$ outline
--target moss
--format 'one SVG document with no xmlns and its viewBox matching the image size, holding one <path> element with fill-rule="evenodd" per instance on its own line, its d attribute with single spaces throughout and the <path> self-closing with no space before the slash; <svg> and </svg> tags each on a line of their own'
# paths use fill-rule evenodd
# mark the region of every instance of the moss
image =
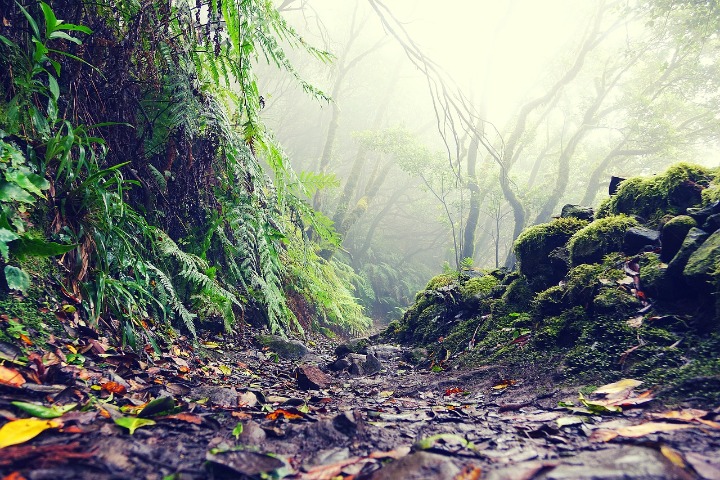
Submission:
<svg viewBox="0 0 720 480">
<path fill-rule="evenodd" d="M 463 299 L 467 300 L 473 297 L 489 295 L 494 287 L 500 283 L 496 277 L 489 275 L 482 275 L 484 276 L 470 278 L 460 284 L 460 293 Z"/>
<path fill-rule="evenodd" d="M 716 176 L 719 169 L 711 169 L 696 165 L 684 163 L 679 163 L 672 166 L 663 174 L 651 177 L 635 177 L 622 182 L 616 194 L 607 199 L 599 208 L 597 218 L 601 218 L 617 214 L 637 215 L 647 220 L 652 224 L 657 225 L 661 217 L 667 214 L 675 215 L 684 213 L 688 207 L 700 205 L 703 201 L 702 191 Z"/>
<path fill-rule="evenodd" d="M 599 283 L 599 278 L 603 273 L 604 269 L 601 265 L 593 264 L 582 264 L 572 269 L 568 274 L 566 278 L 566 286 L 568 302 L 574 305 L 587 305 L 592 301 L 593 295 Z"/>
<path fill-rule="evenodd" d="M 537 346 L 543 349 L 554 348 L 567 348 L 573 346 L 583 330 L 583 325 L 587 320 L 587 315 L 585 309 L 581 307 L 576 307 L 562 313 L 560 316 L 551 317 L 544 320 L 537 328 L 534 341 Z"/>
<path fill-rule="evenodd" d="M 525 311 L 529 310 L 533 296 L 533 294 L 525 277 L 521 276 L 508 285 L 501 298 L 502 302 L 509 310 L 520 311 Z"/>
<path fill-rule="evenodd" d="M 532 306 L 534 315 L 540 317 L 559 315 L 564 308 L 564 304 L 566 289 L 561 286 L 553 286 L 537 294 L 532 302 Z"/>
<path fill-rule="evenodd" d="M 538 277 L 548 277 L 548 281 L 552 282 L 558 275 L 553 269 L 548 257 L 553 250 L 564 245 L 572 235 L 587 225 L 587 221 L 574 218 L 559 218 L 549 223 L 541 224 L 525 229 L 516 241 L 513 248 L 517 256 L 520 273 L 531 279 Z M 559 276 L 561 279 L 565 272 L 561 272 Z"/>
<path fill-rule="evenodd" d="M 647 252 L 639 257 L 638 261 L 640 269 L 640 286 L 643 292 L 655 299 L 662 300 L 676 297 L 673 286 L 673 282 L 667 277 L 667 269 L 668 265 L 662 262 L 659 255 L 651 252 Z"/>
<path fill-rule="evenodd" d="M 443 287 L 446 287 L 454 283 L 458 279 L 458 275 L 455 271 L 450 273 L 444 273 L 436 276 L 431 279 L 426 286 L 424 290 L 436 290 Z"/>
<path fill-rule="evenodd" d="M 600 263 L 604 255 L 621 250 L 624 235 L 628 228 L 639 225 L 635 219 L 622 215 L 617 215 L 596 220 L 573 235 L 568 242 L 571 264 L 576 265 L 584 263 Z"/>
<path fill-rule="evenodd" d="M 643 306 L 637 298 L 621 289 L 616 287 L 604 287 L 600 291 L 593 300 L 593 309 L 598 313 L 612 313 L 616 315 L 620 318 L 626 318 Z"/>
</svg>

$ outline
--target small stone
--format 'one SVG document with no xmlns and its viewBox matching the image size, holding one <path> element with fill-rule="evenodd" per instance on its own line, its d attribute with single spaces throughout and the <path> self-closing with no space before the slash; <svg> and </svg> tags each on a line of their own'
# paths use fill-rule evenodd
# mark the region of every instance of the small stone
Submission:
<svg viewBox="0 0 720 480">
<path fill-rule="evenodd" d="M 358 424 L 355 418 L 355 413 L 351 411 L 347 411 L 338 415 L 333 418 L 333 427 L 337 430 L 349 436 L 354 436 L 358 429 Z"/>
<path fill-rule="evenodd" d="M 350 368 L 351 366 L 351 362 L 346 358 L 340 358 L 328 366 L 329 369 L 335 371 L 342 371 Z"/>
<path fill-rule="evenodd" d="M 701 228 L 709 233 L 713 233 L 718 230 L 720 230 L 720 213 L 714 214 L 708 217 L 704 224 Z"/>
<path fill-rule="evenodd" d="M 209 402 L 214 405 L 223 408 L 236 408 L 238 405 L 239 394 L 234 388 L 230 388 L 202 385 L 192 390 L 192 396 L 194 400 L 208 398 Z"/>
<path fill-rule="evenodd" d="M 295 374 L 298 381 L 298 388 L 305 390 L 318 390 L 326 388 L 332 382 L 332 378 L 323 372 L 315 365 L 302 365 L 297 368 Z"/>
<path fill-rule="evenodd" d="M 366 355 L 352 353 L 347 355 L 346 359 L 351 363 L 349 370 L 352 375 L 356 375 L 360 376 L 365 374 L 364 366 L 366 359 Z"/>
<path fill-rule="evenodd" d="M 265 441 L 266 437 L 266 433 L 260 426 L 257 422 L 251 420 L 243 424 L 243 430 L 239 437 L 239 441 L 243 444 L 250 445 L 258 445 Z"/>
<path fill-rule="evenodd" d="M 418 347 L 411 350 L 404 352 L 403 357 L 404 360 L 412 365 L 419 365 L 428 359 L 428 351 L 424 348 Z"/>
</svg>

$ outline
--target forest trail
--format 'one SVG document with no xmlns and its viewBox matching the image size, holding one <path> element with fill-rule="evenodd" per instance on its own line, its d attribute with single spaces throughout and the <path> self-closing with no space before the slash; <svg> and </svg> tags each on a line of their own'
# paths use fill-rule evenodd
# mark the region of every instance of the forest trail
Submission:
<svg viewBox="0 0 720 480">
<path fill-rule="evenodd" d="M 48 406 L 79 405 L 54 420 L 35 420 L 38 436 L 24 443 L 5 447 L 0 456 L 0 474 L 6 479 L 143 479 L 257 478 L 338 479 L 661 479 L 720 478 L 720 423 L 715 422 L 716 411 L 693 409 L 693 402 L 669 408 L 630 381 L 609 386 L 604 400 L 583 400 L 577 388 L 559 387 L 543 365 L 532 371 L 504 371 L 499 367 L 464 370 L 433 371 L 406 363 L 407 349 L 393 345 L 370 345 L 367 356 L 349 354 L 354 374 L 326 368 L 336 360 L 335 346 L 322 337 L 308 342 L 309 352 L 298 341 L 262 348 L 249 330 L 232 340 L 219 338 L 202 341 L 200 350 L 181 340 L 156 359 L 113 350 L 99 338 L 84 337 L 75 350 L 83 352 L 81 365 L 59 338 L 42 359 L 32 357 L 28 368 L 6 362 L 5 369 L 16 373 L 14 385 L 5 378 L 0 385 L 0 414 L 9 419 L 30 417 L 15 401 Z M 0 430 L 0 443 L 7 442 L 9 432 Z M 7 357 L 11 346 L 3 343 L 3 356 Z"/>
</svg>

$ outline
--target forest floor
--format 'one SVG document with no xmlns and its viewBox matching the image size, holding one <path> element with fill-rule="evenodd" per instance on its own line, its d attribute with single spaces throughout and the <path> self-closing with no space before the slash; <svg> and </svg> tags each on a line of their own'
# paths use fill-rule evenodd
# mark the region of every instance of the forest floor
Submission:
<svg viewBox="0 0 720 480">
<path fill-rule="evenodd" d="M 256 343 L 250 329 L 232 339 L 206 338 L 197 349 L 181 339 L 161 355 L 143 357 L 110 348 L 104 340 L 91 335 L 73 343 L 53 338 L 44 355 L 31 354 L 25 367 L 7 360 L 14 346 L 0 344 L 5 363 L 0 369 L 0 444 L 16 443 L 0 450 L 0 479 L 187 479 L 216 478 L 367 479 L 665 479 L 720 479 L 720 409 L 692 401 L 668 406 L 630 380 L 581 396 L 582 387 L 559 386 L 550 366 L 542 364 L 524 371 L 508 371 L 500 367 L 435 371 L 404 363 L 402 346 L 374 345 L 370 352 L 381 361 L 381 371 L 368 375 L 329 371 L 336 345 L 321 337 L 307 342 L 310 352 L 299 358 L 284 358 Z M 78 405 L 55 419 L 34 419 L 30 415 L 49 417 L 62 414 L 61 406 Z M 18 401 L 46 406 L 44 410 L 13 402 Z"/>
</svg>

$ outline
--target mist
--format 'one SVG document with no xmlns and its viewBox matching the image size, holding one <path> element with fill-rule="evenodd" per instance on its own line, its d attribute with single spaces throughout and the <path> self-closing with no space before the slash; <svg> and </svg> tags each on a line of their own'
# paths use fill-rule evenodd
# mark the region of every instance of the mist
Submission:
<svg viewBox="0 0 720 480">
<path fill-rule="evenodd" d="M 334 60 L 325 63 L 297 50 L 289 58 L 299 77 L 332 98 L 330 102 L 319 100 L 290 77 L 260 63 L 259 88 L 265 102 L 262 115 L 308 189 L 307 201 L 329 218 L 342 238 L 342 247 L 334 254 L 352 266 L 372 288 L 357 292 L 378 320 L 409 304 L 428 278 L 444 268 L 493 268 L 513 266 L 512 244 L 524 227 L 547 221 L 567 203 L 595 207 L 606 197 L 610 176 L 651 175 L 680 160 L 717 166 L 718 114 L 718 34 L 690 38 L 680 18 L 658 16 L 632 2 L 513 1 L 505 2 L 458 0 L 440 8 L 435 1 L 319 0 L 289 0 L 275 2 L 288 22 L 312 47 L 332 53 Z"/>
</svg>

